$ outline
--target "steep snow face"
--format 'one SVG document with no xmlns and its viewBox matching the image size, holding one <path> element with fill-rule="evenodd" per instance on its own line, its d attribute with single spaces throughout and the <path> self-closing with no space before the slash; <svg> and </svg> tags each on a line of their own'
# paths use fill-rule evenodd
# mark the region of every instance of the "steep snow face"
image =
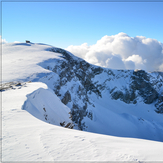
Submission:
<svg viewBox="0 0 163 163">
<path fill-rule="evenodd" d="M 30 80 L 34 82 L 38 81 L 46 84 L 49 89 L 39 89 L 27 95 L 27 99 L 23 106 L 24 109 L 36 117 L 49 123 L 72 128 L 77 128 L 81 130 L 110 135 L 128 137 L 140 138 L 161 141 L 163 141 L 163 120 L 162 116 L 163 108 L 163 76 L 159 73 L 148 73 L 142 70 L 133 71 L 115 70 L 107 69 L 92 65 L 77 57 L 65 50 L 42 44 L 20 44 L 5 44 L 3 48 L 4 75 L 3 82 L 16 81 L 24 82 Z M 11 55 L 15 56 L 11 59 L 9 59 Z M 13 68 L 11 71 L 11 65 Z"/>
</svg>

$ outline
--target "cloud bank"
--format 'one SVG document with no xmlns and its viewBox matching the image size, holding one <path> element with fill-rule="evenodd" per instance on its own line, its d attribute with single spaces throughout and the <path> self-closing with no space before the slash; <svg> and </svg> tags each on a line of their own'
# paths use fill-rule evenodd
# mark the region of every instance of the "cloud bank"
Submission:
<svg viewBox="0 0 163 163">
<path fill-rule="evenodd" d="M 82 58 L 92 64 L 98 65 L 104 67 L 115 69 L 142 69 L 148 71 L 163 71 L 163 44 L 155 39 L 148 38 L 141 36 L 131 37 L 126 34 L 121 32 L 122 33 L 116 34 L 118 35 L 107 36 L 107 35 L 98 40 L 96 44 L 88 46 L 87 42 L 78 46 L 71 45 L 66 49 L 75 55 Z"/>
</svg>

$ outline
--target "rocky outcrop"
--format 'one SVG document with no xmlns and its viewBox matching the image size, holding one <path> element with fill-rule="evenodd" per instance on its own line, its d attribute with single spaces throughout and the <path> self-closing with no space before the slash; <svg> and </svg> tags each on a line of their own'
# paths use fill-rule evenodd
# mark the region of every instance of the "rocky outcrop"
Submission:
<svg viewBox="0 0 163 163">
<path fill-rule="evenodd" d="M 158 113 L 163 113 L 163 91 L 162 93 L 158 98 L 158 100 L 156 104 L 155 105 L 157 114 Z"/>
<path fill-rule="evenodd" d="M 73 55 L 65 50 L 58 48 L 52 48 L 51 51 L 54 52 L 60 53 L 63 55 L 60 57 L 64 58 L 64 60 L 60 60 L 52 69 L 53 72 L 59 75 L 59 79 L 53 89 L 56 95 L 62 98 L 61 100 L 66 106 L 70 101 L 72 102 L 71 113 L 70 112 L 73 121 L 78 125 L 79 129 L 84 130 L 82 129 L 86 127 L 84 123 L 82 123 L 83 118 L 87 116 L 88 118 L 93 119 L 93 116 L 91 112 L 87 111 L 87 105 L 94 105 L 89 101 L 88 94 L 95 93 L 98 97 L 102 97 L 101 94 L 100 88 L 93 83 L 92 80 L 95 76 L 96 75 L 100 74 L 103 72 L 103 68 L 96 66 L 94 66 L 79 58 L 76 60 Z M 76 88 L 76 93 L 75 95 L 72 90 L 73 90 L 75 86 L 71 85 L 71 89 L 65 91 L 63 98 L 62 97 L 61 88 L 63 87 L 74 80 L 78 82 L 77 83 L 76 85 L 80 85 Z M 78 100 L 82 101 L 81 102 L 80 106 L 76 101 L 80 101 Z M 72 94 L 74 94 L 74 95 L 72 99 Z M 49 66 L 48 69 L 50 69 Z"/>
<path fill-rule="evenodd" d="M 124 102 L 129 104 L 130 103 L 136 104 L 137 102 L 137 98 L 139 95 L 142 99 L 143 98 L 144 103 L 149 104 L 153 103 L 154 102 L 158 99 L 158 92 L 154 89 L 153 85 L 150 81 L 151 76 L 146 72 L 142 70 L 136 70 L 138 71 L 133 71 L 133 72 L 130 78 L 131 80 L 131 82 L 128 88 L 128 90 L 124 85 L 124 87 L 123 91 L 115 89 L 115 88 L 110 91 L 112 98 L 116 100 L 119 99 Z"/>
<path fill-rule="evenodd" d="M 0 84 L 0 92 L 10 89 L 21 89 L 21 87 L 25 87 L 26 85 L 26 83 L 30 83 L 32 81 L 27 81 L 29 82 L 22 82 L 24 83 L 16 82 L 12 82 Z"/>
<path fill-rule="evenodd" d="M 74 60 L 70 53 L 62 49 L 58 48 L 55 48 L 51 49 L 51 51 L 56 52 L 63 54 L 63 56 L 62 57 L 66 59 L 58 64 L 61 66 L 56 65 L 53 69 L 53 72 L 58 73 L 60 77 L 60 81 L 59 85 L 56 86 L 57 90 L 55 90 L 58 95 L 58 90 L 59 90 L 61 86 L 65 85 L 66 83 L 71 81 L 73 78 L 77 77 L 86 90 L 86 92 L 91 91 L 95 93 L 99 96 L 101 96 L 101 94 L 97 87 L 95 87 L 95 86 L 91 79 L 95 77 L 94 76 L 103 72 L 103 70 L 101 67 L 93 66 L 88 63 L 82 59 L 78 58 L 78 60 Z"/>
<path fill-rule="evenodd" d="M 64 96 L 62 100 L 61 99 L 62 103 L 65 103 L 63 104 L 67 105 L 67 103 L 71 101 L 71 93 L 70 95 L 69 91 L 67 91 Z"/>
<path fill-rule="evenodd" d="M 122 91 L 115 91 L 112 93 L 111 94 L 112 98 L 116 100 L 119 99 L 124 102 L 128 104 L 131 103 L 136 104 L 137 103 L 136 98 L 135 92 L 131 90 L 130 91 L 126 89 L 124 94 Z"/>
<path fill-rule="evenodd" d="M 142 70 L 138 70 L 140 71 L 134 71 L 132 76 L 131 77 L 133 80 L 131 85 L 131 89 L 134 91 L 138 90 L 139 91 L 139 95 L 144 99 L 144 103 L 149 104 L 153 103 L 158 97 L 158 92 L 155 90 L 150 82 L 150 78 L 149 74 Z"/>
<path fill-rule="evenodd" d="M 64 104 L 71 108 L 71 112 L 70 113 L 72 121 L 77 124 L 79 129 L 83 130 L 88 127 L 83 120 L 86 117 L 93 121 L 93 117 L 92 111 L 88 110 L 89 106 L 94 107 L 94 104 L 92 103 L 89 95 L 94 94 L 99 98 L 103 98 L 102 97 L 103 92 L 109 91 L 110 94 L 113 100 L 120 100 L 128 104 L 133 103 L 131 104 L 136 104 L 140 98 L 142 99 L 145 104 L 150 104 L 155 103 L 156 111 L 158 113 L 163 113 L 163 96 L 157 91 L 163 87 L 162 81 L 163 77 L 159 73 L 161 80 L 159 81 L 153 76 L 149 73 L 142 70 L 133 71 L 129 70 L 114 70 L 103 68 L 89 64 L 81 58 L 77 58 L 67 51 L 59 48 L 52 48 L 50 51 L 62 54 L 60 57 L 63 59 L 56 60 L 56 63 L 54 67 L 47 66 L 47 69 L 49 69 L 59 76 L 59 77 L 55 82 L 53 89 L 55 93 L 61 100 Z M 100 81 L 97 80 L 100 79 Z M 118 83 L 118 85 L 115 84 Z"/>
<path fill-rule="evenodd" d="M 60 126 L 67 128 L 72 129 L 74 128 L 74 124 L 69 122 L 70 123 L 66 123 L 64 120 L 64 122 L 60 122 Z"/>
</svg>

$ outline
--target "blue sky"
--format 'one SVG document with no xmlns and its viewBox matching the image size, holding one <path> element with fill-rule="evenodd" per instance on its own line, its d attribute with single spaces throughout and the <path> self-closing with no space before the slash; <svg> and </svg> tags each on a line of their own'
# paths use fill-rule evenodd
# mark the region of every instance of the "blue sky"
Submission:
<svg viewBox="0 0 163 163">
<path fill-rule="evenodd" d="M 23 43 L 26 39 L 36 43 L 44 43 L 63 48 L 69 47 L 67 46 L 72 45 L 79 45 L 86 42 L 90 45 L 95 44 L 102 36 L 108 35 L 108 36 L 117 34 L 120 32 L 128 33 L 127 34 L 132 37 L 139 36 L 144 36 L 148 38 L 153 38 L 163 43 L 163 23 L 162 19 L 163 13 L 163 2 L 2 2 L 2 38 L 9 42 L 19 41 Z"/>
</svg>

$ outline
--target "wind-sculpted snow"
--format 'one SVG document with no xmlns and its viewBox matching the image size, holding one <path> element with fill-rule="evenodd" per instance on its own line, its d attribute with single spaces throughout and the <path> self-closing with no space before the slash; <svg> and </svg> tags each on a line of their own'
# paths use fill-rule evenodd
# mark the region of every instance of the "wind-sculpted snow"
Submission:
<svg viewBox="0 0 163 163">
<path fill-rule="evenodd" d="M 23 109 L 28 111 L 31 114 L 37 118 L 48 123 L 56 125 L 60 125 L 60 123 L 64 123 L 65 125 L 72 122 L 69 117 L 70 117 L 69 112 L 70 114 L 70 109 L 66 106 L 62 104 L 60 100 L 51 90 L 47 89 L 39 88 L 39 89 L 35 91 L 28 95 L 27 94 L 27 99 L 24 104 L 23 107 Z"/>
</svg>

